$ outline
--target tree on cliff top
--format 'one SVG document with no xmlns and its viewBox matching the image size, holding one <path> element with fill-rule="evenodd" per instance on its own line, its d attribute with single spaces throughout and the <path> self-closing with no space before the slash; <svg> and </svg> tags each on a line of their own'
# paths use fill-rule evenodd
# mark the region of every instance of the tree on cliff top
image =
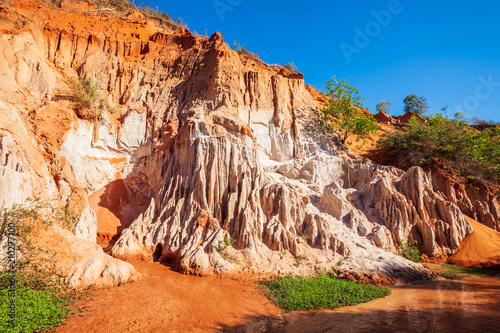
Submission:
<svg viewBox="0 0 500 333">
<path fill-rule="evenodd" d="M 378 103 L 377 103 L 376 107 L 377 111 L 382 112 L 388 114 L 391 109 L 392 105 L 392 103 L 386 100 L 383 100 Z"/>
<path fill-rule="evenodd" d="M 357 89 L 352 86 L 349 82 L 344 79 L 339 81 L 334 75 L 331 80 L 326 82 L 328 92 L 327 96 L 332 97 L 322 110 L 322 128 L 328 132 L 338 131 L 341 136 L 341 142 L 345 143 L 350 136 L 355 135 L 362 137 L 374 132 L 378 129 L 378 125 L 374 117 L 366 114 L 362 111 L 364 99 L 361 98 Z"/>
<path fill-rule="evenodd" d="M 422 96 L 419 97 L 414 94 L 409 94 L 411 95 L 407 95 L 403 102 L 405 103 L 404 110 L 406 112 L 412 112 L 417 114 L 422 115 L 429 109 L 426 98 Z"/>
</svg>

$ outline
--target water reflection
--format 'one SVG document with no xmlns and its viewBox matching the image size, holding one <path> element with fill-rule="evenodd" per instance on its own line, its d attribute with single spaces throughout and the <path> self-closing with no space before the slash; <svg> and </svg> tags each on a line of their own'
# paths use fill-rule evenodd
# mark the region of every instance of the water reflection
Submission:
<svg viewBox="0 0 500 333">
<path fill-rule="evenodd" d="M 393 288 L 391 296 L 355 306 L 331 310 L 285 313 L 278 316 L 270 317 L 248 318 L 248 323 L 237 327 L 226 327 L 221 331 L 234 332 L 500 332 L 500 277 L 483 277 L 452 281 L 439 281 Z"/>
</svg>

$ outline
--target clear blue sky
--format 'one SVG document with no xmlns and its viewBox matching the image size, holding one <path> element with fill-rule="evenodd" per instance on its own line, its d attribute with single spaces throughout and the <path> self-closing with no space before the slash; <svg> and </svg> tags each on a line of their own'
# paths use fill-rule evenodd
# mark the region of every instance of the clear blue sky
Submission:
<svg viewBox="0 0 500 333">
<path fill-rule="evenodd" d="M 461 109 L 469 117 L 475 116 L 500 122 L 500 1 L 428 0 L 363 0 L 302 1 L 254 0 L 157 1 L 151 0 L 149 4 L 177 17 L 181 17 L 191 30 L 202 34 L 220 31 L 227 43 L 233 46 L 233 40 L 244 43 L 246 48 L 259 54 L 260 58 L 273 65 L 293 62 L 304 75 L 305 82 L 321 90 L 325 90 L 325 83 L 332 75 L 349 80 L 366 100 L 365 105 L 373 112 L 378 101 L 386 99 L 392 102 L 392 115 L 402 114 L 404 96 L 412 93 L 426 97 L 430 108 L 429 114 L 437 112 L 447 104 L 449 117 Z"/>
</svg>

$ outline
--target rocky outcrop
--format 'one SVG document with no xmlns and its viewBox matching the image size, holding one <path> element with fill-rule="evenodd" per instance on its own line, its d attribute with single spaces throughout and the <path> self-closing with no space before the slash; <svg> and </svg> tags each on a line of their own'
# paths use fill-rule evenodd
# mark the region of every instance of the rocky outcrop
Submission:
<svg viewBox="0 0 500 333">
<path fill-rule="evenodd" d="M 442 255 L 450 255 L 458 250 L 461 240 L 473 231 L 457 206 L 445 200 L 433 191 L 431 180 L 419 167 L 412 167 L 396 181 L 385 176 L 370 184 L 361 191 L 352 193 L 349 198 L 358 208 L 365 213 L 369 220 L 387 227 L 392 235 L 395 242 L 399 245 L 408 239 L 417 241 L 424 253 L 432 257 Z"/>
<path fill-rule="evenodd" d="M 117 286 L 138 280 L 141 276 L 132 265 L 121 260 L 112 257 L 104 253 L 102 248 L 93 242 L 86 241 L 79 238 L 67 230 L 57 226 L 52 226 L 42 230 L 37 234 L 38 244 L 42 245 L 46 251 L 53 254 L 56 264 L 56 269 L 64 276 L 66 281 L 70 287 L 84 287 L 92 285 L 102 287 Z"/>
<path fill-rule="evenodd" d="M 500 231 L 500 203 L 494 192 L 483 184 L 473 181 L 468 184 L 450 181 L 448 178 L 437 172 L 432 172 L 432 182 L 434 190 L 444 199 L 456 204 L 464 214 L 485 225 L 497 231 Z"/>
<path fill-rule="evenodd" d="M 380 111 L 376 114 L 372 116 L 380 123 L 387 124 L 391 125 L 396 123 L 396 119 L 395 121 L 394 117 L 390 116 L 384 112 L 382 111 Z"/>
<path fill-rule="evenodd" d="M 456 205 L 434 192 L 429 179 L 420 168 L 403 171 L 363 160 L 340 145 L 336 136 L 318 132 L 319 109 L 299 74 L 292 74 L 261 63 L 252 67 L 227 45 L 218 32 L 207 38 L 195 36 L 185 29 L 174 31 L 159 28 L 135 15 L 123 16 L 84 14 L 76 9 L 55 15 L 50 9 L 25 1 L 23 7 L 7 10 L 2 51 L 8 65 L 1 69 L 9 81 L 2 93 L 0 112 L 11 115 L 1 122 L 2 129 L 26 134 L 13 140 L 31 142 L 16 155 L 30 154 L 19 169 L 12 163 L 5 164 L 17 179 L 38 176 L 30 181 L 41 189 L 42 194 L 74 206 L 81 217 L 73 233 L 87 241 L 95 241 L 100 226 L 86 198 L 123 177 L 137 182 L 124 181 L 124 189 L 128 202 L 141 195 L 152 199 L 148 207 L 128 226 L 122 225 L 111 253 L 117 257 L 145 256 L 172 263 L 185 272 L 196 274 L 311 274 L 318 268 L 332 269 L 343 259 L 343 271 L 385 277 L 392 281 L 410 281 L 432 277 L 425 268 L 392 254 L 402 242 L 412 238 L 428 256 L 447 255 L 457 250 L 460 242 L 471 230 Z M 95 78 L 109 100 L 118 110 L 92 122 L 75 117 L 68 96 L 72 94 L 66 80 L 73 75 Z M 115 284 L 133 280 L 134 271 L 117 259 L 111 260 L 89 243 L 83 244 L 99 260 L 90 262 L 82 257 L 69 269 L 68 281 L 90 281 L 97 276 L 106 276 Z M 21 26 L 17 22 L 28 11 L 34 21 Z M 30 116 L 25 123 L 21 118 L 28 112 Z M 43 171 L 34 172 L 36 162 Z M 26 188 L 23 196 L 34 189 Z M 236 242 L 227 247 L 231 238 Z"/>
</svg>

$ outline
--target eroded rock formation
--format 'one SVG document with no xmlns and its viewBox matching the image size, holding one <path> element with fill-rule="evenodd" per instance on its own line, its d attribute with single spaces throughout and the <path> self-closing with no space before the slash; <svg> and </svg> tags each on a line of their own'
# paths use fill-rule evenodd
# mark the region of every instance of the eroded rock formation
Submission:
<svg viewBox="0 0 500 333">
<path fill-rule="evenodd" d="M 430 256 L 449 255 L 458 250 L 460 242 L 472 230 L 458 208 L 461 201 L 433 191 L 431 179 L 419 167 L 403 172 L 396 168 L 380 166 L 359 157 L 342 147 L 335 136 L 320 134 L 316 124 L 320 110 L 301 77 L 254 60 L 252 67 L 226 44 L 218 32 L 207 38 L 195 36 L 185 29 L 174 31 L 156 26 L 137 12 L 119 18 L 109 14 L 83 13 L 78 3 L 63 3 L 63 9 L 49 9 L 34 1 L 22 1 L 12 6 L 2 5 L 1 75 L 3 79 L 0 91 L 1 132 L 0 147 L 2 167 L 0 203 L 9 205 L 36 192 L 72 206 L 81 217 L 73 232 L 83 241 L 95 242 L 100 236 L 100 209 L 104 207 L 117 218 L 134 216 L 134 221 L 121 226 L 111 253 L 118 258 L 143 256 L 173 263 L 182 271 L 197 274 L 261 274 L 312 273 L 318 268 L 331 269 L 343 258 L 342 269 L 347 273 L 381 276 L 393 282 L 429 278 L 429 271 L 394 254 L 396 247 L 409 239 L 417 241 L 422 251 Z M 111 103 L 120 108 L 116 114 L 106 113 L 97 121 L 78 119 L 74 113 L 68 78 L 75 75 L 96 78 Z M 102 190 L 121 178 L 134 179 L 119 185 L 118 204 L 105 204 L 106 197 L 115 195 L 114 190 Z M 132 268 L 115 269 L 114 283 L 133 280 L 136 275 Z M 75 264 L 69 279 L 85 265 L 84 257 Z M 221 245 L 231 237 L 237 241 L 222 251 Z M 88 196 L 100 191 L 104 194 L 89 204 Z M 11 190 L 22 183 L 21 190 L 14 194 Z M 91 282 L 93 275 L 76 280 Z"/>
</svg>

